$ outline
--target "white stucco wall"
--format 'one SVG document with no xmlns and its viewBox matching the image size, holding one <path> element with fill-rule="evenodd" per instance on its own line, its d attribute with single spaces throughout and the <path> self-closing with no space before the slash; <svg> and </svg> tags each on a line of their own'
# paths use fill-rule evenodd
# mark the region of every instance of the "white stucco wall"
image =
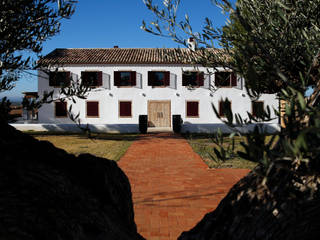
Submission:
<svg viewBox="0 0 320 240">
<path fill-rule="evenodd" d="M 93 65 L 88 66 L 72 65 L 63 67 L 63 70 L 71 72 L 79 77 L 81 76 L 81 71 L 91 70 L 94 71 L 102 71 L 105 79 L 109 78 L 110 84 L 109 90 L 107 84 L 90 92 L 86 100 L 78 99 L 76 105 L 69 101 L 68 105 L 73 104 L 72 111 L 76 114 L 80 112 L 81 123 L 85 124 L 87 123 L 98 126 L 106 126 L 106 129 L 113 129 L 121 132 L 134 131 L 138 131 L 138 119 L 141 114 L 148 115 L 148 100 L 167 100 L 171 101 L 171 115 L 176 114 L 180 114 L 184 123 L 182 130 L 193 132 L 207 132 L 216 130 L 219 127 L 223 127 L 220 120 L 216 117 L 211 104 L 213 103 L 218 109 L 218 101 L 227 98 L 232 102 L 232 109 L 234 113 L 240 113 L 242 117 L 246 117 L 246 111 L 251 112 L 251 100 L 244 89 L 232 88 L 220 88 L 215 91 L 200 87 L 193 90 L 189 90 L 182 85 L 182 72 L 188 70 L 195 70 L 192 66 L 187 67 L 183 65 Z M 139 76 L 141 76 L 142 88 L 132 87 L 124 87 L 118 88 L 113 85 L 114 81 L 113 76 L 113 71 L 136 71 Z M 158 71 L 170 71 L 171 77 L 176 77 L 176 88 L 164 87 L 166 88 L 159 88 L 148 86 L 148 71 Z M 72 124 L 71 120 L 67 118 L 56 118 L 54 115 L 54 102 L 41 107 L 39 111 L 39 123 L 48 124 Z M 128 101 L 132 101 L 132 118 L 119 118 L 119 101 L 123 100 Z M 186 118 L 186 101 L 199 101 L 199 118 Z M 86 101 L 99 101 L 99 118 L 86 118 Z M 43 72 L 39 71 L 38 90 L 41 97 L 44 91 L 50 91 L 54 88 L 49 87 L 49 81 Z M 268 94 L 263 94 L 259 100 L 264 101 L 264 106 L 268 105 L 272 108 L 278 109 L 278 101 L 274 95 Z M 279 129 L 278 122 L 278 118 L 268 123 L 272 128 Z M 214 75 L 210 75 L 210 84 L 214 84 Z M 207 72 L 205 68 L 200 67 L 196 70 Z M 56 96 L 59 90 L 55 88 Z"/>
</svg>

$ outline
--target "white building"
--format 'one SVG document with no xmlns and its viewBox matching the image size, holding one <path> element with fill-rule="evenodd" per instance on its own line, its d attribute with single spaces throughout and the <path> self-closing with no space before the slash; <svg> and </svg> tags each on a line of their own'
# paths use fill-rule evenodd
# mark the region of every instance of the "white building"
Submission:
<svg viewBox="0 0 320 240">
<path fill-rule="evenodd" d="M 243 79 L 237 77 L 232 73 L 221 68 L 213 74 L 208 74 L 208 69 L 201 66 L 195 66 L 191 65 L 190 57 L 192 53 L 189 49 L 181 49 L 179 56 L 174 49 L 131 49 L 110 48 L 106 49 L 56 49 L 41 60 L 42 64 L 48 65 L 53 69 L 58 66 L 58 72 L 48 75 L 39 69 L 38 88 L 38 93 L 40 97 L 47 91 L 55 90 L 54 96 L 58 98 L 61 80 L 56 80 L 57 76 L 68 79 L 84 81 L 94 87 L 86 99 L 77 99 L 76 103 L 69 101 L 62 103 L 58 101 L 42 106 L 39 110 L 39 123 L 53 127 L 70 130 L 74 124 L 67 116 L 66 110 L 72 105 L 72 112 L 79 115 L 82 124 L 89 124 L 92 129 L 101 131 L 134 132 L 139 132 L 139 115 L 148 115 L 148 128 L 172 128 L 172 115 L 180 115 L 183 121 L 182 132 L 212 132 L 220 128 L 227 130 L 225 126 L 213 111 L 212 104 L 218 109 L 219 114 L 223 115 L 223 106 L 222 101 L 226 98 L 230 99 L 232 112 L 241 114 L 243 118 L 247 117 L 247 112 L 255 114 L 268 105 L 272 108 L 278 109 L 279 103 L 274 94 L 264 94 L 258 101 L 252 102 L 245 91 Z M 265 124 L 269 131 L 279 130 L 278 118 Z"/>
</svg>

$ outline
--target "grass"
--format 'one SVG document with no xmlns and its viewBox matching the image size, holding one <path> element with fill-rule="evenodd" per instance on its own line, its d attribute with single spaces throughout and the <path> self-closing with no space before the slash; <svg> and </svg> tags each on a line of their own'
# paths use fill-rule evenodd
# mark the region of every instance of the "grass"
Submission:
<svg viewBox="0 0 320 240">
<path fill-rule="evenodd" d="M 94 155 L 98 157 L 101 157 L 116 161 L 118 161 L 124 154 L 133 141 L 137 138 L 137 134 L 97 134 L 92 134 L 93 138 L 89 139 L 86 135 L 80 134 L 64 133 L 32 132 L 25 132 L 35 137 L 36 139 L 41 140 L 49 141 L 57 147 L 63 149 L 69 153 L 77 155 L 84 153 L 89 153 Z"/>
<path fill-rule="evenodd" d="M 188 141 L 191 146 L 195 152 L 199 154 L 203 160 L 208 166 L 210 168 L 233 168 L 252 169 L 256 167 L 258 164 L 241 158 L 237 156 L 231 158 L 224 162 L 218 161 L 213 160 L 211 156 L 215 156 L 214 149 L 217 145 L 211 140 L 210 135 L 206 134 L 207 135 L 201 134 L 195 135 L 186 135 L 184 136 Z M 245 137 L 235 136 L 235 152 L 244 150 L 240 143 L 241 141 L 245 141 Z M 224 143 L 223 145 L 225 148 L 230 140 L 228 136 L 224 136 Z M 268 141 L 271 138 L 268 136 L 266 140 Z"/>
</svg>

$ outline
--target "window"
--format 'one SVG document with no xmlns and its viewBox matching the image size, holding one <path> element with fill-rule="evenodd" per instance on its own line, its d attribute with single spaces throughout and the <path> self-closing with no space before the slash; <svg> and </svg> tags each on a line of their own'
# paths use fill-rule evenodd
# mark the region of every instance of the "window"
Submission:
<svg viewBox="0 0 320 240">
<path fill-rule="evenodd" d="M 89 86 L 91 87 L 102 86 L 102 72 L 100 71 L 83 71 L 85 72 L 81 72 L 81 78 L 83 85 Z"/>
<path fill-rule="evenodd" d="M 120 101 L 119 104 L 119 116 L 122 117 L 132 117 L 132 102 L 130 101 Z"/>
<path fill-rule="evenodd" d="M 49 75 L 49 86 L 58 87 L 66 87 L 70 85 L 71 79 L 71 73 L 69 72 L 50 72 Z"/>
<path fill-rule="evenodd" d="M 220 102 L 219 100 L 219 116 L 222 117 L 226 117 L 226 113 L 231 112 L 231 102 L 228 100 L 224 100 L 226 101 L 221 100 Z"/>
<path fill-rule="evenodd" d="M 215 86 L 220 87 L 228 87 L 237 86 L 237 81 L 236 74 L 232 72 L 216 72 L 215 75 Z"/>
<path fill-rule="evenodd" d="M 185 71 L 187 72 L 183 72 L 182 79 L 182 86 L 203 86 L 204 84 L 204 73 L 202 72 L 197 72 Z"/>
<path fill-rule="evenodd" d="M 87 104 L 86 109 L 86 116 L 89 117 L 99 117 L 99 102 L 97 101 L 87 101 L 86 104 Z"/>
<path fill-rule="evenodd" d="M 252 104 L 252 114 L 254 117 L 261 118 L 263 117 L 264 109 L 264 102 L 262 101 L 253 101 Z"/>
<path fill-rule="evenodd" d="M 199 117 L 199 102 L 197 101 L 187 101 L 186 104 L 186 117 Z"/>
<path fill-rule="evenodd" d="M 148 86 L 158 87 L 161 86 L 169 86 L 170 84 L 170 72 L 166 71 L 158 71 L 160 72 L 154 71 L 149 71 L 148 74 Z"/>
<path fill-rule="evenodd" d="M 115 71 L 114 74 L 114 85 L 119 87 L 124 86 L 136 86 L 136 72 L 134 71 Z"/>
<path fill-rule="evenodd" d="M 68 103 L 59 101 L 55 102 L 55 117 L 67 117 L 67 104 Z"/>
</svg>

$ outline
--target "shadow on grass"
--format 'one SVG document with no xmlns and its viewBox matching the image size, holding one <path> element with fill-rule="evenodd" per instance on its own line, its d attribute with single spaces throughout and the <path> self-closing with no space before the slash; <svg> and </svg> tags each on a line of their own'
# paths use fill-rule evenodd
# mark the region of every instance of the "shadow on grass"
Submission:
<svg viewBox="0 0 320 240">
<path fill-rule="evenodd" d="M 132 141 L 136 140 L 139 135 L 140 134 L 128 133 L 123 133 L 125 134 L 119 133 L 92 133 L 90 137 L 86 134 L 84 133 L 64 132 L 47 132 L 31 131 L 27 131 L 23 133 L 25 133 L 32 136 L 42 137 L 47 136 L 69 136 L 76 137 L 80 139 L 104 140 L 123 141 Z"/>
</svg>

